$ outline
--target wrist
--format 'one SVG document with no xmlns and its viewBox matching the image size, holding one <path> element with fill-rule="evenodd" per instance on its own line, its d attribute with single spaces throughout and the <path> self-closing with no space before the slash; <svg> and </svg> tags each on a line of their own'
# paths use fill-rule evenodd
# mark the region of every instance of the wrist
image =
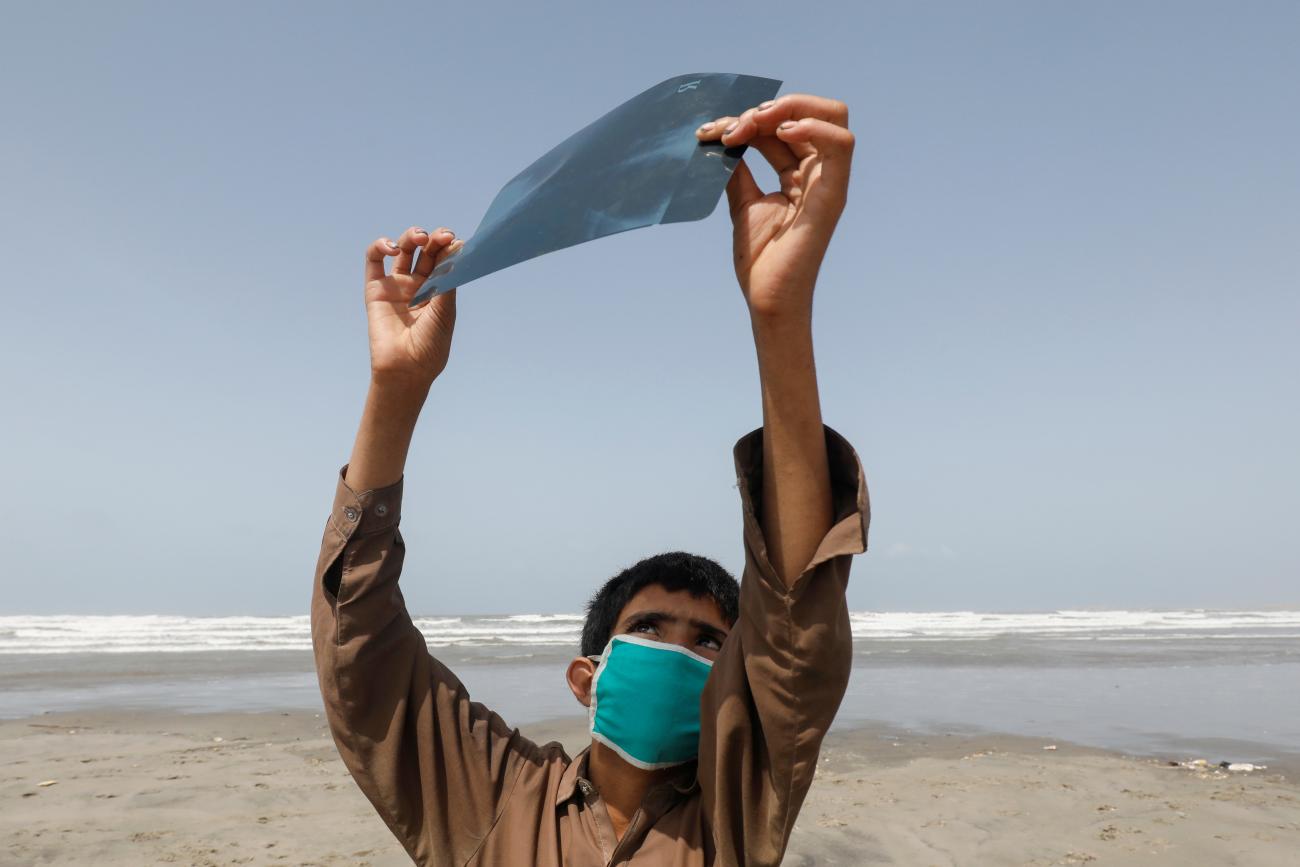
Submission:
<svg viewBox="0 0 1300 867">
<path fill-rule="evenodd" d="M 788 271 L 779 275 L 751 276 L 749 283 L 742 281 L 741 286 L 755 332 L 786 334 L 811 328 L 813 302 L 816 276 L 815 272 L 805 274 Z"/>
<path fill-rule="evenodd" d="M 428 391 L 428 382 L 382 377 L 377 381 L 372 379 L 345 479 L 346 483 L 357 492 L 391 485 L 401 478 L 412 437 Z"/>
<path fill-rule="evenodd" d="M 372 379 L 366 400 L 366 414 L 376 424 L 391 430 L 413 428 L 422 410 L 432 381 L 386 378 Z"/>
<path fill-rule="evenodd" d="M 403 371 L 381 371 L 372 369 L 370 379 L 370 393 L 383 396 L 394 401 L 413 400 L 422 403 L 427 395 L 436 376 L 431 376 Z"/>
<path fill-rule="evenodd" d="M 798 346 L 811 343 L 812 335 L 812 316 L 810 307 L 803 307 L 794 310 L 774 311 L 758 311 L 751 308 L 750 313 L 751 324 L 754 340 L 760 351 L 767 347 L 776 348 Z"/>
</svg>

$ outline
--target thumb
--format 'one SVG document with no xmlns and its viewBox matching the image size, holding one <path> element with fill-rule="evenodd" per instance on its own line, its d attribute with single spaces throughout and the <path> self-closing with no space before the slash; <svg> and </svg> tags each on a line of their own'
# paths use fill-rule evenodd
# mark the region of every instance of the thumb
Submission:
<svg viewBox="0 0 1300 867">
<path fill-rule="evenodd" d="M 726 188 L 730 212 L 733 217 L 742 209 L 752 202 L 762 198 L 763 194 L 753 177 L 745 161 L 741 158 L 728 182 Z"/>
<path fill-rule="evenodd" d="M 411 327 L 412 335 L 417 345 L 427 350 L 436 357 L 445 357 L 449 349 L 456 318 L 456 288 L 434 296 L 416 312 L 416 317 Z"/>
</svg>

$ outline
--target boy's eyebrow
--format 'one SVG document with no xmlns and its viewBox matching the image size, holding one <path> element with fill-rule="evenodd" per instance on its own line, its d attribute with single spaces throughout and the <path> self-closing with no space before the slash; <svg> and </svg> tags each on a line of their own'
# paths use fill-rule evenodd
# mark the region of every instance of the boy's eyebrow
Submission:
<svg viewBox="0 0 1300 867">
<path fill-rule="evenodd" d="M 622 624 L 625 628 L 637 622 L 648 621 L 654 623 L 665 621 L 678 621 L 680 618 L 666 612 L 650 610 L 635 612 L 623 619 Z M 725 638 L 728 632 L 707 622 L 692 618 L 687 620 L 689 624 L 720 638 Z"/>
</svg>

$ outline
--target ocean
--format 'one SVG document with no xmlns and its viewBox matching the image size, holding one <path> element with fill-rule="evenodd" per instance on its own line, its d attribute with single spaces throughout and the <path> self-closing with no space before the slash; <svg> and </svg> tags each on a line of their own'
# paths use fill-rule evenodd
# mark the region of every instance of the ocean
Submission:
<svg viewBox="0 0 1300 867">
<path fill-rule="evenodd" d="M 1147 755 L 1209 754 L 1256 762 L 1300 756 L 1300 610 L 1068 610 L 1039 613 L 951 612 L 853 612 L 854 670 L 836 726 L 874 723 L 928 733 L 992 731 L 1068 741 Z M 137 616 L 0 616 L 0 717 L 15 718 L 55 711 L 101 708 L 171 709 L 187 712 L 320 708 L 306 616 L 272 617 Z M 415 617 L 430 651 L 454 669 L 473 695 L 517 725 L 583 714 L 564 684 L 564 666 L 577 649 L 582 620 L 577 614 Z"/>
</svg>

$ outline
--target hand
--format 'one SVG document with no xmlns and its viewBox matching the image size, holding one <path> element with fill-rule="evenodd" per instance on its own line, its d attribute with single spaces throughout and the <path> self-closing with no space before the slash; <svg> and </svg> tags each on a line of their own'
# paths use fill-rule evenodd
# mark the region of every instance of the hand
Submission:
<svg viewBox="0 0 1300 867">
<path fill-rule="evenodd" d="M 854 137 L 847 127 L 847 108 L 842 102 L 809 95 L 791 94 L 749 109 L 737 118 L 723 117 L 696 130 L 700 141 L 720 141 L 726 146 L 751 145 L 760 152 L 778 174 L 780 191 L 764 194 L 743 161 L 738 165 L 726 188 L 734 229 L 735 271 L 753 318 L 810 317 L 813 289 L 819 267 L 846 201 Z"/>
<path fill-rule="evenodd" d="M 372 380 L 428 386 L 447 365 L 456 315 L 455 290 L 435 296 L 424 305 L 411 310 L 408 303 L 436 265 L 451 252 L 463 245 L 449 229 L 441 228 L 431 234 L 418 227 L 410 227 L 403 233 L 397 243 L 381 236 L 367 250 L 365 270 L 365 300 L 368 320 Z M 396 256 L 391 274 L 385 274 L 385 258 Z M 416 249 L 421 253 L 416 261 Z"/>
</svg>

